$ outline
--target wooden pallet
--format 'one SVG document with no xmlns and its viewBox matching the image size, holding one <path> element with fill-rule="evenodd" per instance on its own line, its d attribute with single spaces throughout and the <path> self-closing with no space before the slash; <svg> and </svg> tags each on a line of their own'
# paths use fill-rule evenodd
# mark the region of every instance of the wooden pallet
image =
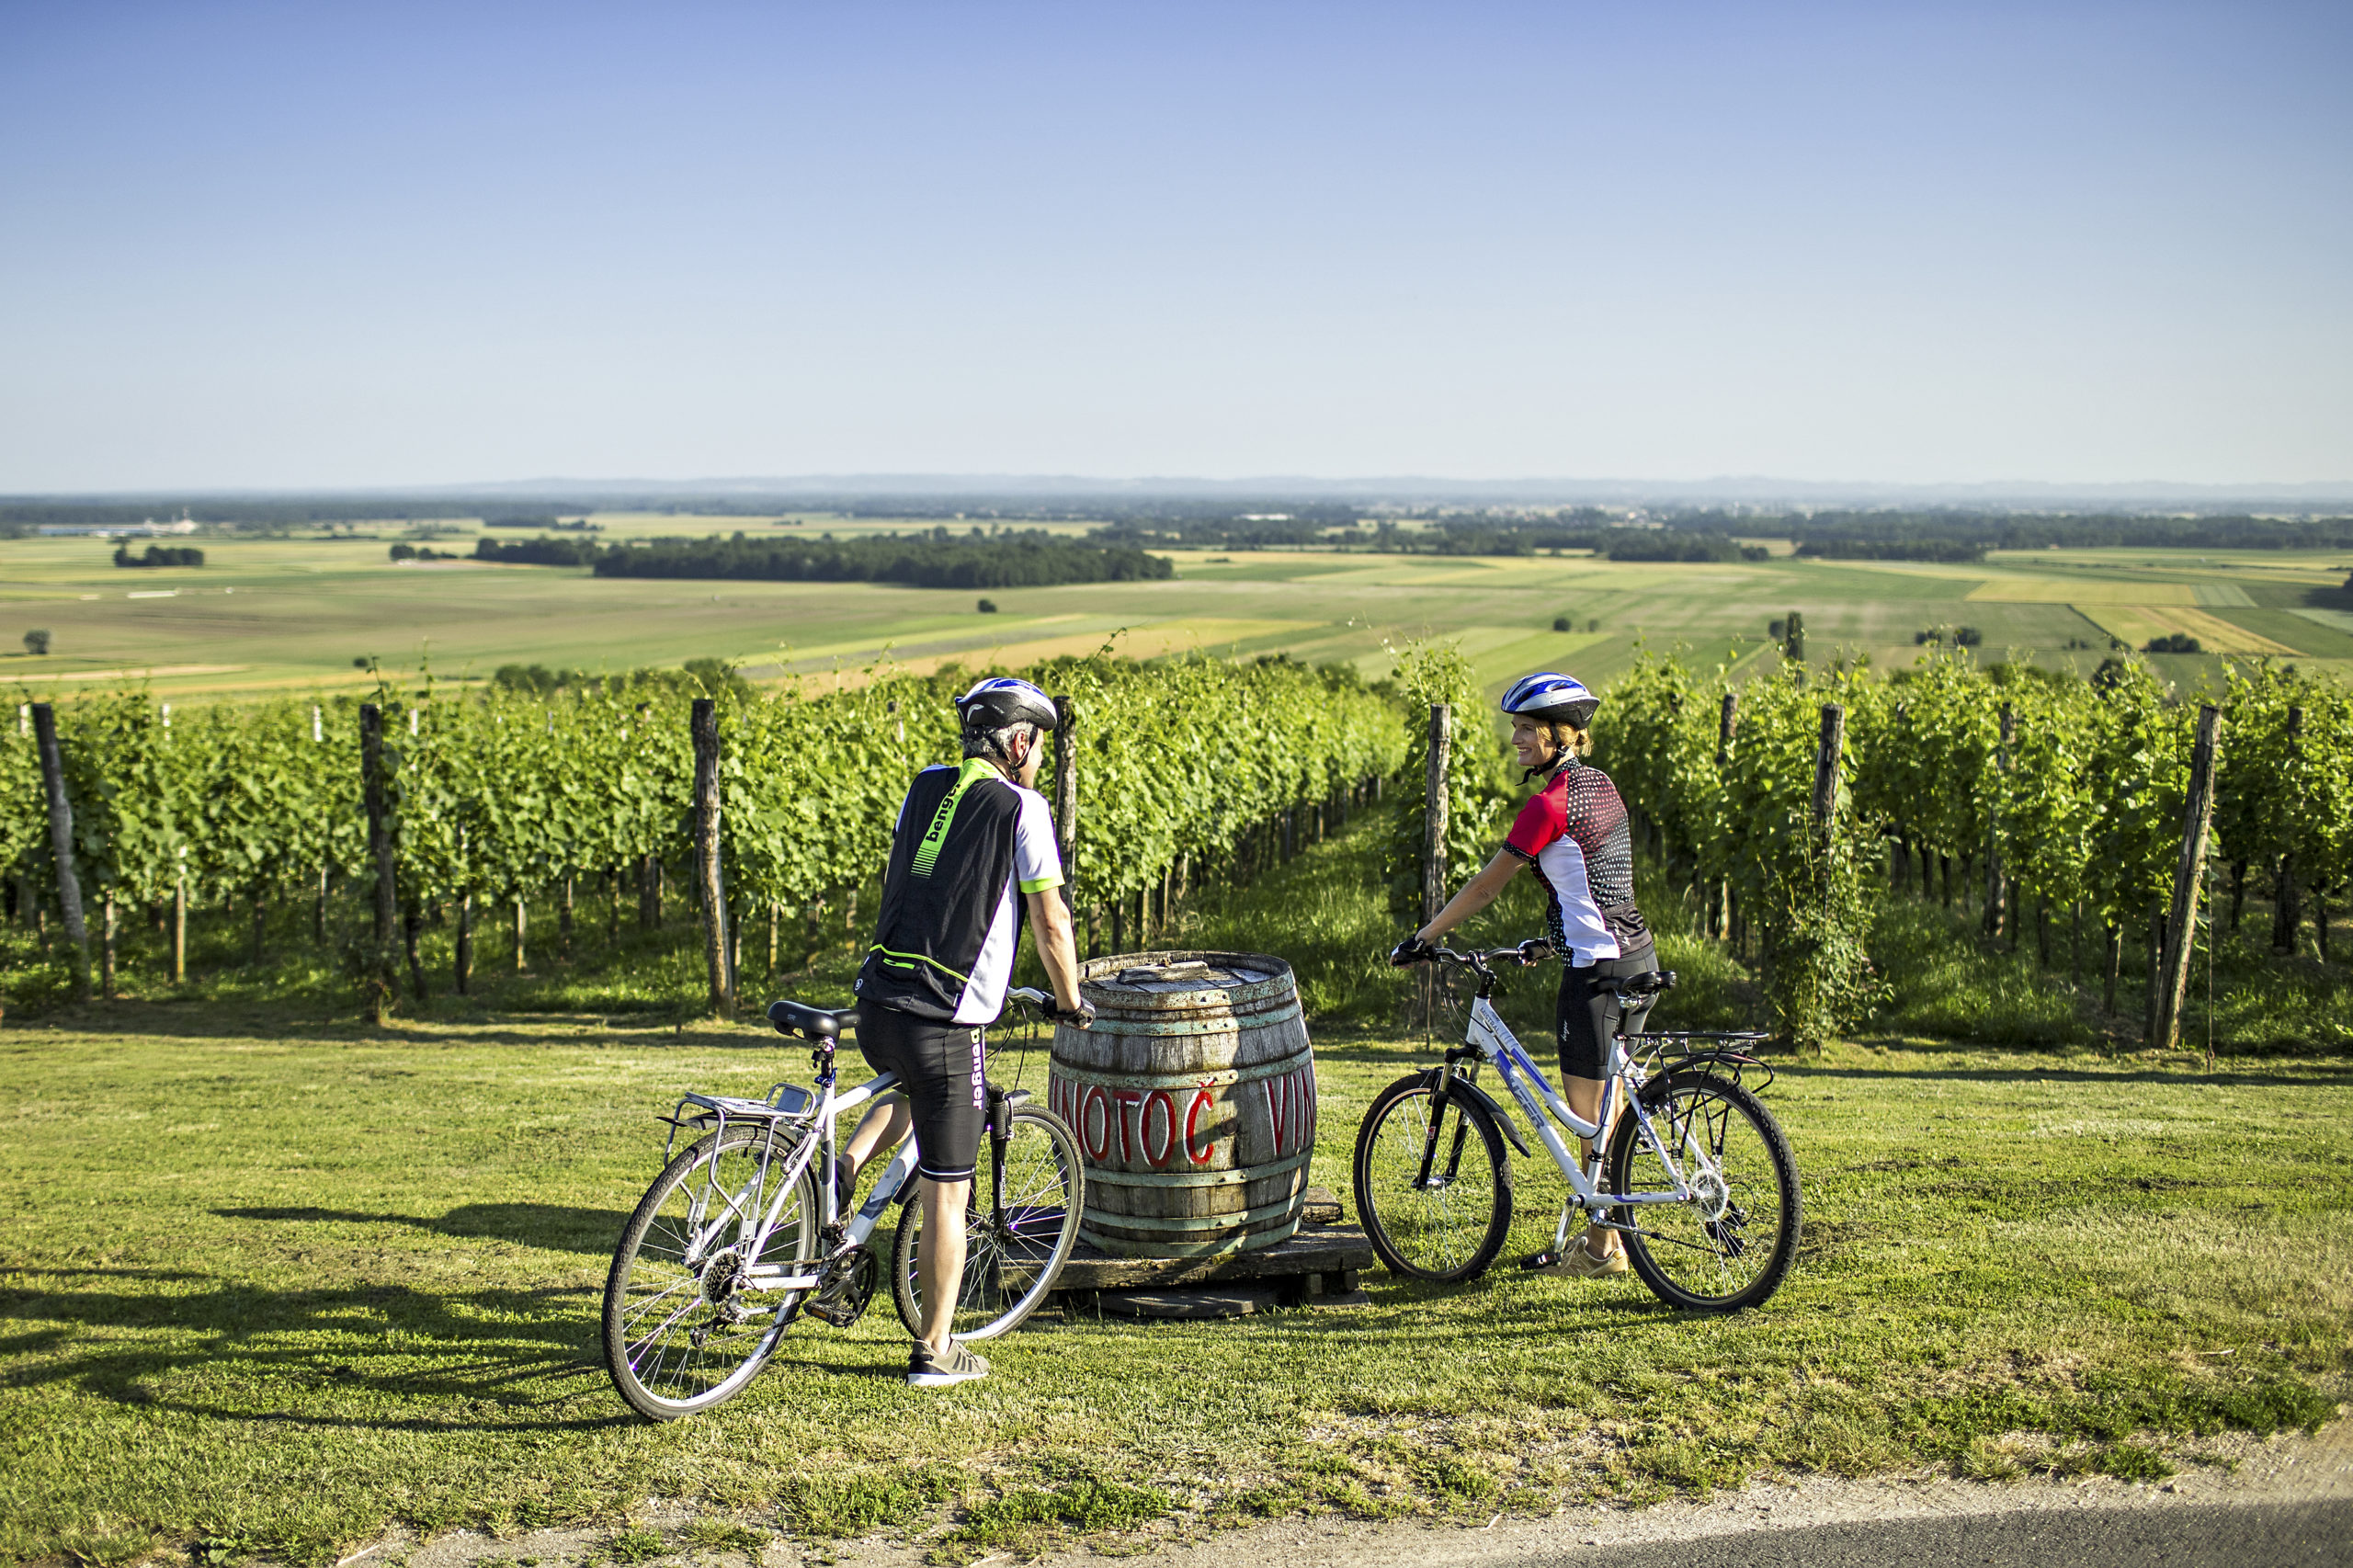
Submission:
<svg viewBox="0 0 2353 1568">
<path fill-rule="evenodd" d="M 1306 1219 L 1294 1235 L 1267 1248 L 1211 1257 L 1136 1257 L 1109 1256 L 1082 1240 L 1064 1266 L 1056 1286 L 1066 1305 L 1117 1311 L 1128 1306 L 1165 1308 L 1130 1313 L 1152 1316 L 1230 1316 L 1251 1311 L 1262 1301 L 1274 1305 L 1353 1305 L 1367 1300 L 1358 1288 L 1359 1271 L 1373 1267 L 1377 1259 L 1360 1227 L 1335 1221 L 1317 1223 L 1316 1215 L 1337 1214 L 1340 1206 L 1327 1190 L 1309 1188 Z M 1188 1301 L 1200 1311 L 1183 1310 Z M 1101 1295 L 1126 1300 L 1095 1300 Z"/>
</svg>

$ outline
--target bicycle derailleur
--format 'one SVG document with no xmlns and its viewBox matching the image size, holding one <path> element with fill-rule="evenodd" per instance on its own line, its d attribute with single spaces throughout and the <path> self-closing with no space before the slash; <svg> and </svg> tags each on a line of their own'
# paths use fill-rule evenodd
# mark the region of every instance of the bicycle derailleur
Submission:
<svg viewBox="0 0 2353 1568">
<path fill-rule="evenodd" d="M 828 1263 L 804 1309 L 808 1314 L 836 1328 L 848 1328 L 858 1322 L 870 1303 L 879 1285 L 879 1267 L 874 1253 L 860 1245 L 835 1256 Z"/>
</svg>

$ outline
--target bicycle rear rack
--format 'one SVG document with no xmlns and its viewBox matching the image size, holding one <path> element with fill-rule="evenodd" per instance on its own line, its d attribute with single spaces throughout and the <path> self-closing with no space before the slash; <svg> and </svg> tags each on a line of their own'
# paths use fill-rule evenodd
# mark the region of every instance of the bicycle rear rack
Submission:
<svg viewBox="0 0 2353 1568">
<path fill-rule="evenodd" d="M 766 1126 L 771 1155 L 779 1123 L 805 1124 L 815 1111 L 816 1099 L 809 1091 L 789 1083 L 772 1085 L 767 1100 L 762 1101 L 690 1092 L 683 1096 L 670 1116 L 655 1118 L 672 1128 L 666 1138 L 663 1164 L 665 1167 L 674 1156 L 676 1138 L 681 1131 L 691 1131 L 698 1136 L 710 1131 L 723 1133 L 731 1123 L 752 1122 Z"/>
<path fill-rule="evenodd" d="M 1764 1031 L 1647 1031 L 1621 1037 L 1631 1054 L 1638 1047 L 1646 1047 L 1635 1061 L 1646 1077 L 1656 1072 L 1691 1069 L 1725 1078 L 1736 1086 L 1756 1094 L 1770 1086 L 1777 1076 L 1773 1066 L 1739 1047 L 1761 1046 L 1769 1037 Z M 1750 1083 L 1750 1076 L 1759 1074 L 1761 1078 Z"/>
</svg>

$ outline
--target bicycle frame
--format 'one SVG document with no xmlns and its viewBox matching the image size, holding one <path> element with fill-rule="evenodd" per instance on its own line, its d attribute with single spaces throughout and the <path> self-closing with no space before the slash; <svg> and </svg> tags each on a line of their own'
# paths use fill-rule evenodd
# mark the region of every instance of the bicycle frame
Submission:
<svg viewBox="0 0 2353 1568">
<path fill-rule="evenodd" d="M 832 1053 L 826 1052 L 818 1077 L 819 1101 L 807 1121 L 812 1131 L 779 1167 L 764 1164 L 754 1186 L 733 1194 L 715 1194 L 709 1186 L 691 1203 L 688 1221 L 693 1228 L 688 1256 L 704 1256 L 718 1249 L 718 1237 L 732 1221 L 738 1227 L 735 1241 L 748 1257 L 757 1257 L 779 1221 L 794 1188 L 822 1147 L 830 1172 L 837 1146 L 835 1122 L 840 1114 L 870 1102 L 896 1086 L 896 1077 L 888 1072 L 837 1096 Z M 745 1289 L 770 1291 L 803 1291 L 818 1287 L 824 1265 L 832 1258 L 863 1246 L 915 1170 L 918 1154 L 912 1132 L 902 1141 L 867 1200 L 844 1229 L 832 1180 L 821 1182 L 820 1234 L 831 1235 L 840 1229 L 841 1241 L 816 1262 L 817 1271 L 790 1271 L 777 1265 L 755 1265 L 745 1278 Z M 774 1196 L 761 1208 L 757 1182 L 780 1170 Z M 704 1223 L 704 1207 L 714 1195 L 722 1199 L 722 1211 Z M 729 1120 L 724 1107 L 715 1107 L 722 1132 Z M 792 1085 L 778 1085 L 770 1090 L 771 1102 Z M 766 1118 L 772 1140 L 779 1118 Z M 702 1096 L 689 1096 L 688 1103 L 710 1103 Z"/>
<path fill-rule="evenodd" d="M 1554 1252 L 1565 1245 L 1574 1213 L 1584 1211 L 1599 1228 L 1630 1232 L 1637 1227 L 1608 1219 L 1604 1211 L 1623 1205 L 1689 1202 L 1693 1195 L 1690 1182 L 1654 1125 L 1637 1093 L 1645 1078 L 1625 1051 L 1625 1035 L 1614 1036 L 1609 1044 L 1598 1119 L 1591 1122 L 1578 1117 L 1549 1082 L 1483 994 L 1473 998 L 1463 1051 L 1449 1051 L 1438 1093 L 1442 1096 L 1463 1052 L 1495 1066 L 1571 1188 L 1553 1243 Z M 1623 1194 L 1600 1191 L 1601 1165 L 1606 1157 L 1601 1133 L 1613 1121 L 1612 1104 L 1620 1097 L 1636 1120 L 1639 1136 L 1656 1156 L 1674 1185 L 1674 1191 Z M 1554 1123 L 1577 1137 L 1594 1141 L 1589 1169 L 1579 1165 Z M 1438 1119 L 1432 1118 L 1419 1180 L 1427 1183 L 1435 1158 Z M 1702 1174 L 1716 1176 L 1705 1148 L 1687 1148 L 1685 1152 Z M 1465 1129 L 1458 1123 L 1456 1158 Z"/>
</svg>

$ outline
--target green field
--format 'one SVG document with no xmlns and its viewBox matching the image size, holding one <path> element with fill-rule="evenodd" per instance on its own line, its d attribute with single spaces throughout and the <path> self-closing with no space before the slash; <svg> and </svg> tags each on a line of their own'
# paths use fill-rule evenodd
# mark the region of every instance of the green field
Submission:
<svg viewBox="0 0 2353 1568">
<path fill-rule="evenodd" d="M 1643 645 L 1687 644 L 1699 658 L 1758 661 L 1768 621 L 1792 608 L 1804 614 L 1814 660 L 1859 652 L 1883 667 L 1911 662 L 1916 631 L 1966 624 L 1983 632 L 1982 654 L 2087 669 L 2107 653 L 2111 634 L 2133 639 L 2188 629 L 2211 652 L 2155 657 L 2166 676 L 2188 686 L 2214 679 L 2223 653 L 2282 652 L 2304 665 L 2353 673 L 2353 615 L 2342 552 L 2043 551 L 2000 554 L 1966 565 L 1772 559 L 1734 564 L 1632 564 L 1581 557 L 1463 558 L 1291 551 L 1173 551 L 1175 581 L 991 591 L 1001 613 L 979 615 L 972 594 L 884 585 L 597 580 L 583 571 L 456 562 L 392 564 L 382 527 L 372 537 L 201 540 L 210 562 L 200 569 L 126 572 L 109 565 L 110 544 L 94 540 L 0 540 L 0 679 L 46 691 L 147 677 L 163 696 L 335 690 L 364 683 L 354 658 L 478 678 L 507 661 L 609 671 L 714 656 L 738 662 L 756 678 L 859 668 L 884 653 L 909 664 L 1018 663 L 1103 645 L 1149 656 L 1197 648 L 1223 657 L 1279 651 L 1386 673 L 1386 646 L 1433 634 L 1458 636 L 1491 686 L 1543 665 L 1565 665 L 1589 683 L 1608 679 Z M 608 517 L 608 536 L 784 528 L 865 532 L 908 524 L 814 517 L 796 524 L 636 514 Z M 54 634 L 48 658 L 17 653 L 21 632 L 38 626 Z M 1577 628 L 1568 638 L 1549 630 L 1563 615 Z M 439 544 L 470 551 L 472 529 Z"/>
</svg>

